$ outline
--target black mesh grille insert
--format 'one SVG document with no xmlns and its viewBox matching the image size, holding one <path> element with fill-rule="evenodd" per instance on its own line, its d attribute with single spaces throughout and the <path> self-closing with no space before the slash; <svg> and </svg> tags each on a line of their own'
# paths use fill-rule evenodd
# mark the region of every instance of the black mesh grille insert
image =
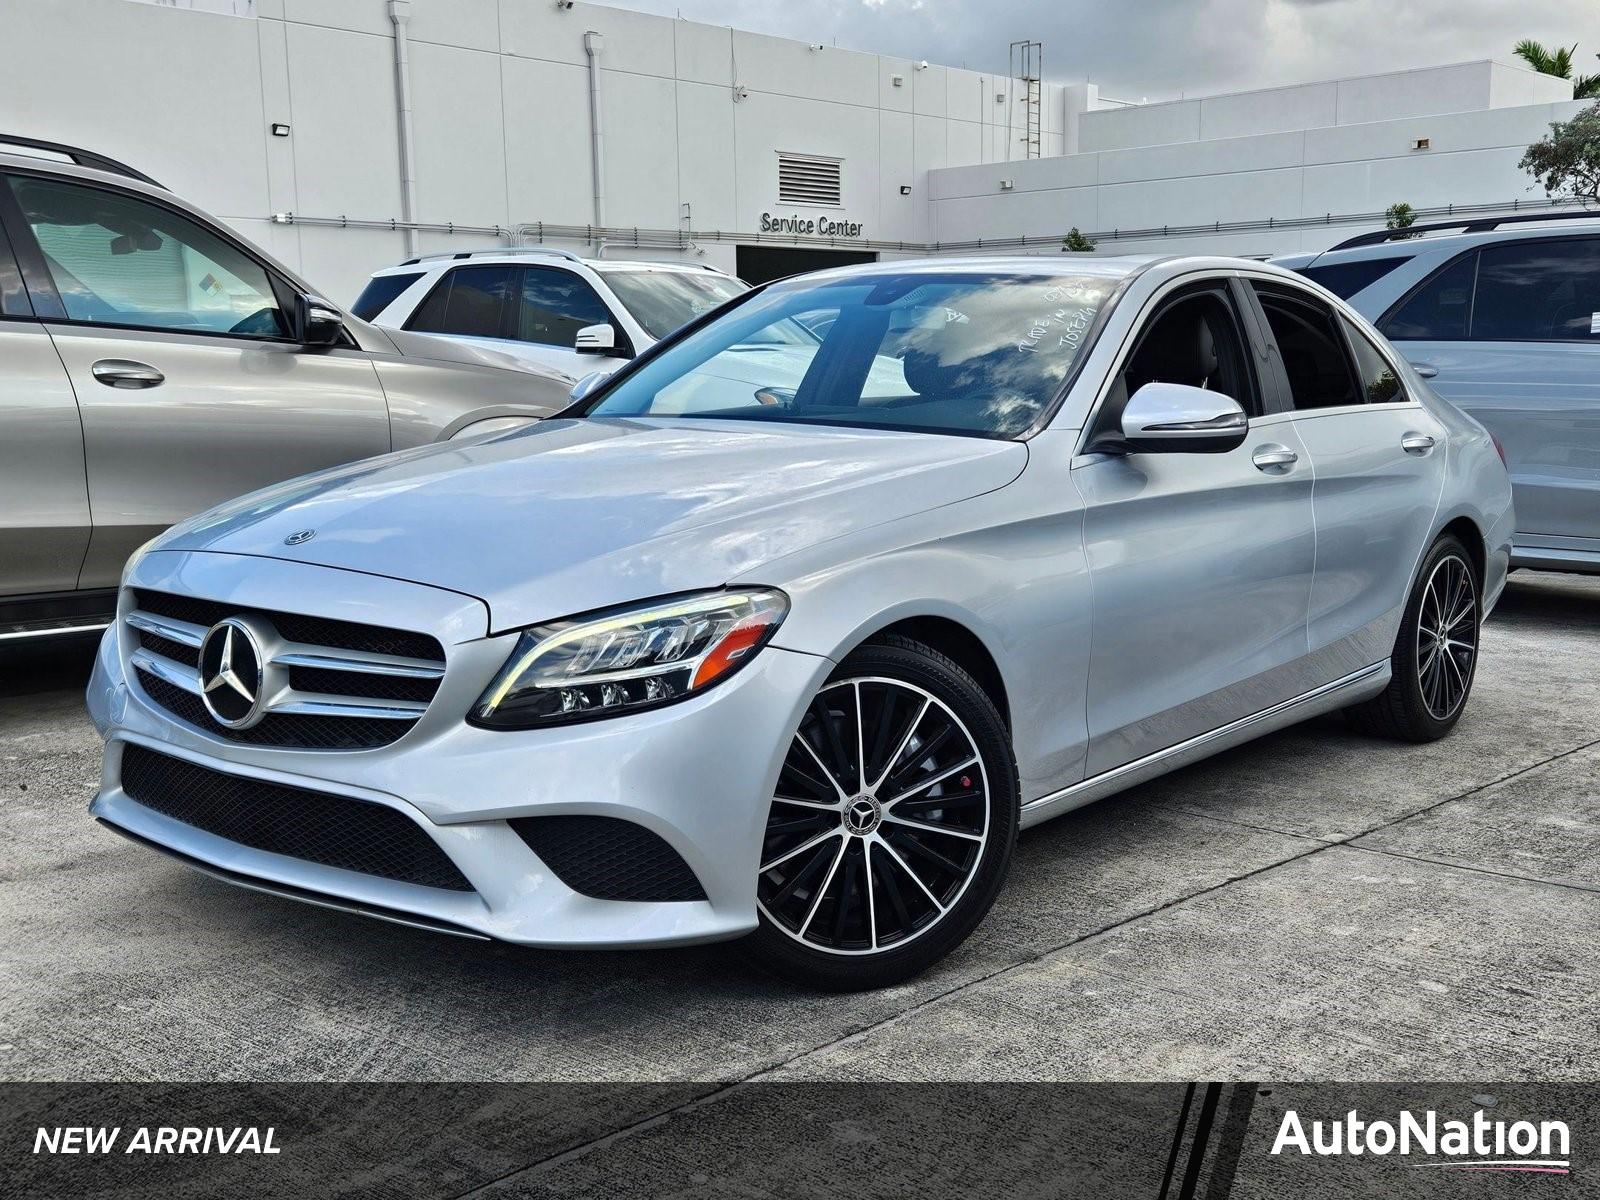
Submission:
<svg viewBox="0 0 1600 1200">
<path fill-rule="evenodd" d="M 583 895 L 610 900 L 645 901 L 689 901 L 706 899 L 705 892 L 685 860 L 663 839 L 646 828 L 624 819 L 590 816 L 553 816 L 513 819 L 509 823 L 518 835 L 567 887 Z"/>
<path fill-rule="evenodd" d="M 439 846 L 408 817 L 384 805 L 224 774 L 132 744 L 122 750 L 122 787 L 130 798 L 157 812 L 245 846 L 352 871 L 435 888 L 471 892 L 472 887 Z"/>
<path fill-rule="evenodd" d="M 416 724 L 413 720 L 378 719 L 274 713 L 269 713 L 257 724 L 245 730 L 230 729 L 213 720 L 199 697 L 144 671 L 136 671 L 139 684 L 152 701 L 178 718 L 214 736 L 242 744 L 320 750 L 353 750 L 372 749 L 394 743 Z"/>
<path fill-rule="evenodd" d="M 140 589 L 134 592 L 138 609 L 152 614 L 208 627 L 225 618 L 245 612 L 257 612 L 269 621 L 282 637 L 290 641 L 332 648 L 356 650 L 444 662 L 445 656 L 438 641 L 428 635 L 357 623 L 269 610 L 253 609 L 235 604 Z"/>
</svg>

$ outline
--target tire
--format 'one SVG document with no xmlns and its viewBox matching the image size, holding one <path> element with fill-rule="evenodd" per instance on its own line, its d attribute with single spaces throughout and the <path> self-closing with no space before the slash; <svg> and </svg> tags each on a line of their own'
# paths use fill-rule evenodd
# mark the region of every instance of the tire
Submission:
<svg viewBox="0 0 1600 1200">
<path fill-rule="evenodd" d="M 852 652 L 834 671 L 811 702 L 789 747 L 770 809 L 758 880 L 759 927 L 742 945 L 759 964 L 792 981 L 827 991 L 854 991 L 889 986 L 917 975 L 954 950 L 980 922 L 1002 889 L 1017 835 L 1020 791 L 1009 733 L 993 702 L 961 666 L 921 643 L 891 635 Z"/>
<path fill-rule="evenodd" d="M 1387 688 L 1374 699 L 1345 710 L 1351 726 L 1362 732 L 1412 742 L 1429 742 L 1446 736 L 1457 723 L 1470 695 L 1478 653 L 1481 619 L 1480 583 L 1470 556 L 1459 539 L 1449 534 L 1439 537 L 1426 556 L 1407 603 L 1391 660 L 1392 678 Z M 1441 647 L 1436 632 L 1442 622 L 1448 622 L 1448 639 Z"/>
</svg>

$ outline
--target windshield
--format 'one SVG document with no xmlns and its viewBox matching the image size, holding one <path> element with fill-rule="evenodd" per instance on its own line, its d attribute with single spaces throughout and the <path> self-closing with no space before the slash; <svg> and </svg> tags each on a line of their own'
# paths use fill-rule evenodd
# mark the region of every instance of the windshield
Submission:
<svg viewBox="0 0 1600 1200">
<path fill-rule="evenodd" d="M 748 289 L 742 281 L 710 272 L 641 270 L 606 270 L 603 277 L 621 302 L 651 337 L 659 340 L 693 319 Z"/>
<path fill-rule="evenodd" d="M 918 430 L 1002 438 L 1026 432 L 1053 401 L 1084 345 L 1093 319 L 1118 282 L 1115 278 L 1089 275 L 1035 276 L 917 273 L 862 276 L 820 283 L 800 279 L 778 284 L 687 337 L 618 382 L 586 415 L 745 419 Z"/>
</svg>

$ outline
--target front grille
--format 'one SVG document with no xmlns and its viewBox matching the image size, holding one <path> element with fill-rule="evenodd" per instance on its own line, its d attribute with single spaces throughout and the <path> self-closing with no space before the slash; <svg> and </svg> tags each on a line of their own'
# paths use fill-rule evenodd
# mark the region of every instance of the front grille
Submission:
<svg viewBox="0 0 1600 1200">
<path fill-rule="evenodd" d="M 123 749 L 121 772 L 123 791 L 139 804 L 179 821 L 244 846 L 333 867 L 429 887 L 458 891 L 474 890 L 447 855 L 412 819 L 382 804 L 230 775 L 130 744 Z"/>
<path fill-rule="evenodd" d="M 645 901 L 690 901 L 707 899 L 702 886 L 684 859 L 659 835 L 626 819 L 592 816 L 555 816 L 512 819 L 509 823 L 523 841 L 567 887 L 583 895 L 610 900 Z"/>
<path fill-rule="evenodd" d="M 217 737 L 243 745 L 314 750 L 362 750 L 379 748 L 393 743 L 416 723 L 409 721 L 267 713 L 258 724 L 243 730 L 229 728 L 214 721 L 199 697 L 146 672 L 138 671 L 138 681 L 150 699 L 174 716 Z"/>
<path fill-rule="evenodd" d="M 439 688 L 445 657 L 439 641 L 422 633 L 273 610 L 256 609 L 195 597 L 136 588 L 129 620 L 141 656 L 133 662 L 137 682 L 151 701 L 175 717 L 215 737 L 242 744 L 283 748 L 339 751 L 375 749 L 395 742 L 414 726 Z M 249 729 L 235 730 L 213 719 L 199 691 L 200 641 L 212 626 L 228 617 L 244 617 L 270 631 L 269 640 L 279 651 L 315 654 L 317 665 L 289 664 L 275 667 L 275 684 L 291 689 L 274 703 L 302 711 L 268 711 Z M 160 631 L 138 625 L 156 617 Z M 372 670 L 374 655 L 385 672 Z M 144 655 L 153 655 L 161 662 L 142 661 Z"/>
<path fill-rule="evenodd" d="M 134 595 L 139 610 L 208 628 L 224 618 L 248 612 L 266 617 L 286 640 L 325 647 L 361 651 L 444 662 L 443 650 L 437 640 L 424 634 L 359 623 L 249 607 L 176 594 L 136 589 Z"/>
</svg>

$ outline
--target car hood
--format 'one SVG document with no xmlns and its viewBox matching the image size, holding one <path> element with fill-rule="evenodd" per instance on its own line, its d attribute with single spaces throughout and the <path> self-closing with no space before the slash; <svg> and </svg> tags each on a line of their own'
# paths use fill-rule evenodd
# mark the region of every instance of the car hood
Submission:
<svg viewBox="0 0 1600 1200">
<path fill-rule="evenodd" d="M 710 419 L 551 419 L 503 434 L 419 448 L 316 474 L 241 498 L 174 528 L 155 548 L 276 557 L 398 578 L 467 593 L 487 603 L 494 632 L 649 597 L 721 585 L 768 562 L 820 542 L 1004 486 L 1019 475 L 1028 457 L 1024 444 L 955 436 L 716 420 Z M 314 534 L 292 546 L 285 539 L 309 530 Z"/>
</svg>

